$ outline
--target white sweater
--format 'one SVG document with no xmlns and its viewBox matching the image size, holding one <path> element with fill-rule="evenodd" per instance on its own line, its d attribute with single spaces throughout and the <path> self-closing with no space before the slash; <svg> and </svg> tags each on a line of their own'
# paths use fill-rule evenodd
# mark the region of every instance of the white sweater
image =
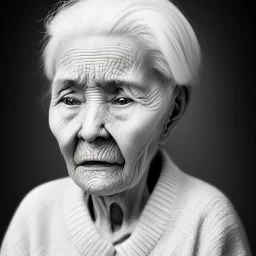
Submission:
<svg viewBox="0 0 256 256">
<path fill-rule="evenodd" d="M 21 203 L 13 218 L 2 243 L 1 256 L 49 256 L 110 256 L 115 255 L 138 256 L 151 255 L 155 256 L 166 255 L 176 255 L 187 256 L 198 255 L 203 256 L 210 255 L 214 256 L 225 255 L 251 255 L 243 229 L 235 211 L 229 201 L 222 193 L 212 186 L 188 175 L 179 170 L 163 150 L 163 165 L 159 179 L 141 215 L 139 222 L 131 236 L 121 244 L 115 246 L 103 239 L 97 231 L 91 218 L 87 204 L 88 196 L 69 178 L 65 178 L 46 183 L 32 190 Z"/>
</svg>

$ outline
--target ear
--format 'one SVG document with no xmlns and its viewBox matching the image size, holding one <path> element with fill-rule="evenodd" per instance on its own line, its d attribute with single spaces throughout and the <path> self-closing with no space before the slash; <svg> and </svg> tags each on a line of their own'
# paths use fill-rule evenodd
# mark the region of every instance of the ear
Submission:
<svg viewBox="0 0 256 256">
<path fill-rule="evenodd" d="M 173 91 L 172 99 L 171 101 L 171 105 L 167 118 L 163 127 L 162 133 L 161 135 L 160 144 L 163 145 L 167 142 L 170 132 L 179 122 L 185 113 L 190 102 L 191 92 L 191 88 L 188 86 L 176 86 Z"/>
</svg>

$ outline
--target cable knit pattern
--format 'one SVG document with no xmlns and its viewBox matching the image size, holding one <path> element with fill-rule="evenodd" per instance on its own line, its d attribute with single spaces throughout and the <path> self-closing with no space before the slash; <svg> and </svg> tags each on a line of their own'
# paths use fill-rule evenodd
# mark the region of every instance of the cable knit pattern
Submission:
<svg viewBox="0 0 256 256">
<path fill-rule="evenodd" d="M 209 184 L 185 174 L 178 169 L 168 156 L 166 152 L 162 150 L 163 164 L 159 179 L 141 215 L 139 222 L 131 236 L 122 243 L 115 246 L 103 239 L 97 231 L 91 218 L 87 204 L 88 196 L 69 178 L 65 178 L 43 184 L 30 192 L 21 203 L 12 220 L 2 243 L 1 256 L 84 256 L 144 256 L 148 255 L 159 256 L 175 255 L 188 256 L 193 255 L 204 256 L 208 255 L 215 256 L 223 255 L 227 256 L 244 255 L 251 255 L 243 228 L 235 211 L 227 198 L 218 190 Z"/>
</svg>

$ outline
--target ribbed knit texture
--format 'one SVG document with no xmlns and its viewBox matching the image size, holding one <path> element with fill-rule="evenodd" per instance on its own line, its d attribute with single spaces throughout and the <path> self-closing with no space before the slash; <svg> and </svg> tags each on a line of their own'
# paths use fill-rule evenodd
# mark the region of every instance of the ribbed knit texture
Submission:
<svg viewBox="0 0 256 256">
<path fill-rule="evenodd" d="M 46 183 L 32 190 L 24 199 L 17 210 L 14 216 L 3 241 L 1 251 L 1 256 L 48 256 L 104 256 L 121 255 L 125 256 L 166 255 L 175 255 L 188 256 L 197 255 L 204 256 L 209 255 L 216 256 L 223 255 L 227 256 L 244 255 L 251 255 L 243 228 L 232 206 L 228 200 L 219 190 L 208 184 L 184 173 L 179 170 L 163 150 L 163 163 L 160 177 L 141 215 L 139 222 L 131 236 L 121 244 L 115 246 L 102 238 L 95 227 L 87 206 L 88 195 L 83 192 L 70 178 L 66 178 Z"/>
</svg>

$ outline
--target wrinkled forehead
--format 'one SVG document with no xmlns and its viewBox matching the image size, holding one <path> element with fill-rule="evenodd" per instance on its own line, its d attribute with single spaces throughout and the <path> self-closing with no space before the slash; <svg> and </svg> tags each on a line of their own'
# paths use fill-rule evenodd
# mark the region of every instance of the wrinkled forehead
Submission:
<svg viewBox="0 0 256 256">
<path fill-rule="evenodd" d="M 105 37 L 96 37 L 68 40 L 62 42 L 56 56 L 56 72 L 55 79 L 63 79 L 76 80 L 84 84 L 93 82 L 100 83 L 106 81 L 113 81 L 113 80 L 136 83 L 143 83 L 147 76 L 149 71 L 149 66 L 146 60 L 146 51 L 139 45 L 130 39 L 122 37 Z"/>
</svg>

